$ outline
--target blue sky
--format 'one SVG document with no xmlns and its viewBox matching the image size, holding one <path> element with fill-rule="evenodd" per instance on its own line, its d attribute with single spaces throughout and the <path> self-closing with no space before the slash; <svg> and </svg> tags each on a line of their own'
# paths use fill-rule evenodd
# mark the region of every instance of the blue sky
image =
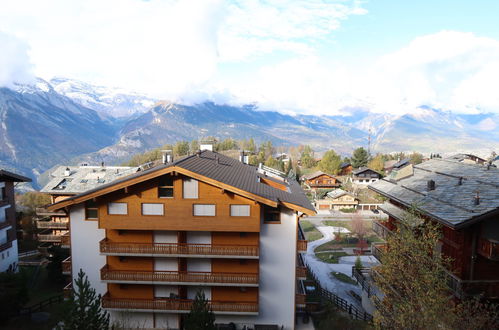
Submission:
<svg viewBox="0 0 499 330">
<path fill-rule="evenodd" d="M 75 1 L 53 0 L 5 0 L 0 15 L 0 64 L 4 69 L 0 74 L 0 85 L 30 81 L 35 75 L 49 80 L 52 76 L 63 76 L 108 86 L 116 86 L 179 102 L 192 103 L 210 99 L 220 103 L 256 103 L 262 108 L 294 113 L 329 114 L 342 113 L 347 107 L 364 107 L 376 112 L 406 113 L 423 104 L 461 113 L 499 112 L 499 98 L 493 86 L 499 85 L 499 28 L 496 22 L 499 15 L 499 1 L 487 0 L 478 1 L 324 0 L 150 0 L 99 0 Z"/>
</svg>

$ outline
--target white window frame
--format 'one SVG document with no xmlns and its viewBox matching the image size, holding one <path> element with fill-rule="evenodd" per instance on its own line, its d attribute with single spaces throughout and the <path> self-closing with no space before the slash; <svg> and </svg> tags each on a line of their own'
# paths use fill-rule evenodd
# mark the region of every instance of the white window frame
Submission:
<svg viewBox="0 0 499 330">
<path fill-rule="evenodd" d="M 109 202 L 107 206 L 109 215 L 128 215 L 128 204 L 124 202 Z"/>
<path fill-rule="evenodd" d="M 184 199 L 198 199 L 199 197 L 199 184 L 198 180 L 190 178 L 184 178 L 183 181 L 183 188 L 182 190 Z"/>
<path fill-rule="evenodd" d="M 151 216 L 163 216 L 165 213 L 165 208 L 163 203 L 142 203 L 141 206 L 141 213 L 142 215 Z M 149 206 L 153 208 L 158 207 L 157 208 L 155 211 L 152 209 L 151 208 L 148 212 L 147 210 L 147 206 L 148 208 Z M 144 206 L 146 206 L 146 210 L 145 211 Z M 161 208 L 161 212 L 160 213 L 159 208 Z"/>
<path fill-rule="evenodd" d="M 216 216 L 216 205 L 214 204 L 193 204 L 193 215 L 196 216 Z"/>
<path fill-rule="evenodd" d="M 246 204 L 231 204 L 230 207 L 230 216 L 235 217 L 249 217 L 251 214 L 251 210 L 250 205 Z"/>
</svg>

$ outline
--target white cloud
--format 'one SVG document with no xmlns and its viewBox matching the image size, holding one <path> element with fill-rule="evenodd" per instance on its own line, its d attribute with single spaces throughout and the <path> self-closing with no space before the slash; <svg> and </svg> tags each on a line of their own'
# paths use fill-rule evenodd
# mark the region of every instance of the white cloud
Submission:
<svg viewBox="0 0 499 330">
<path fill-rule="evenodd" d="M 29 59 L 28 52 L 28 48 L 27 44 L 15 37 L 4 33 L 0 32 L 0 87 L 12 87 L 16 83 L 25 83 L 34 82 L 34 76 L 32 72 L 32 66 Z"/>
</svg>

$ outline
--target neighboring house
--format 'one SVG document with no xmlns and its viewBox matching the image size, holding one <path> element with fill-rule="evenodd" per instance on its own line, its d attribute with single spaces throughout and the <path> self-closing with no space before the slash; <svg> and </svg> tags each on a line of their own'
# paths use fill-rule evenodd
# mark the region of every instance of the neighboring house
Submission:
<svg viewBox="0 0 499 330">
<path fill-rule="evenodd" d="M 297 222 L 301 215 L 316 213 L 297 182 L 211 151 L 206 150 L 176 160 L 170 159 L 157 166 L 98 187 L 48 206 L 49 211 L 68 210 L 71 224 L 71 243 L 73 279 L 81 268 L 85 272 L 97 293 L 102 295 L 102 307 L 110 313 L 112 322 L 116 321 L 129 327 L 182 329 L 183 316 L 189 312 L 196 292 L 203 291 L 215 315 L 217 324 L 234 323 L 238 329 L 265 325 L 270 329 L 294 329 L 296 309 L 305 308 L 305 293 L 302 281 L 307 274 L 298 252 L 306 252 L 306 242 Z"/>
<path fill-rule="evenodd" d="M 351 180 L 353 184 L 366 185 L 373 183 L 381 179 L 383 177 L 379 173 L 369 168 L 365 167 L 353 171 L 353 175 L 351 179 Z"/>
<path fill-rule="evenodd" d="M 17 271 L 18 263 L 18 244 L 16 234 L 16 213 L 14 185 L 19 182 L 31 182 L 31 179 L 5 170 L 0 169 L 0 272 L 11 271 Z"/>
<path fill-rule="evenodd" d="M 356 208 L 360 201 L 354 196 L 352 194 L 341 189 L 335 189 L 335 190 L 328 192 L 324 198 L 316 201 L 315 204 L 317 210 L 335 210 Z"/>
<path fill-rule="evenodd" d="M 331 189 L 338 188 L 341 184 L 337 177 L 333 176 L 334 175 L 327 174 L 321 171 L 318 171 L 311 174 L 302 176 L 302 181 L 308 186 L 312 189 Z"/>
<path fill-rule="evenodd" d="M 378 235 L 385 238 L 403 221 L 404 211 L 415 206 L 426 220 L 437 222 L 442 225 L 442 236 L 438 248 L 444 257 L 451 259 L 450 267 L 444 275 L 452 294 L 459 299 L 472 295 L 481 294 L 488 299 L 499 299 L 499 293 L 499 169 L 475 164 L 467 164 L 453 158 L 448 159 L 433 159 L 418 165 L 406 165 L 400 173 L 371 184 L 369 188 L 387 198 L 388 202 L 380 207 L 390 218 L 385 222 L 373 221 L 373 229 Z M 375 285 L 364 285 L 363 304 L 368 312 L 372 312 L 369 296 L 376 292 Z M 378 259 L 386 247 L 386 243 L 373 243 L 372 252 Z M 363 278 L 370 278 L 368 274 L 361 274 Z M 358 282 L 366 283 L 362 278 Z"/>
<path fill-rule="evenodd" d="M 340 170 L 338 174 L 339 175 L 344 176 L 349 175 L 352 173 L 353 169 L 352 164 L 348 162 L 343 162 L 345 163 L 340 164 Z"/>
<path fill-rule="evenodd" d="M 485 165 L 487 162 L 487 160 L 472 154 L 457 154 L 447 158 L 450 159 L 455 160 L 463 163 L 470 164 L 476 164 Z"/>
<path fill-rule="evenodd" d="M 398 161 L 399 160 L 388 160 L 384 162 L 384 170 L 385 174 L 389 174 L 392 170 L 394 166 Z"/>
<path fill-rule="evenodd" d="M 100 166 L 94 166 L 82 165 L 80 166 L 60 166 L 53 171 L 50 175 L 50 181 L 40 191 L 44 193 L 50 194 L 52 204 L 70 197 L 103 185 L 136 172 L 140 168 L 136 167 Z M 70 248 L 69 235 L 69 218 L 65 210 L 49 211 L 43 208 L 36 209 L 37 220 L 36 222 L 37 228 L 43 230 L 37 234 L 38 241 L 41 243 L 38 247 L 41 253 L 47 254 L 49 248 L 53 245 L 59 245 L 64 248 Z"/>
</svg>

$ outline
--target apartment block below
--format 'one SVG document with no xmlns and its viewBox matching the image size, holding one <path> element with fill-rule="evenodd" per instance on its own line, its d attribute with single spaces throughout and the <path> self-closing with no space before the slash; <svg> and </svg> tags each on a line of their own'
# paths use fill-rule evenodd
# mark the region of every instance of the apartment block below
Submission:
<svg viewBox="0 0 499 330">
<path fill-rule="evenodd" d="M 282 176 L 271 169 L 247 165 L 243 154 L 239 161 L 208 150 L 175 160 L 169 155 L 157 166 L 134 173 L 78 194 L 55 200 L 46 210 L 55 214 L 64 210 L 70 226 L 71 272 L 73 280 L 81 268 L 86 273 L 92 285 L 102 296 L 102 307 L 109 311 L 113 320 L 130 327 L 161 328 L 177 329 L 182 327 L 184 316 L 189 312 L 196 293 L 203 292 L 216 316 L 216 324 L 223 325 L 234 323 L 238 328 L 294 329 L 296 311 L 305 307 L 305 296 L 302 283 L 306 273 L 300 252 L 306 252 L 306 242 L 298 225 L 299 216 L 313 214 L 314 210 L 298 183 Z"/>
</svg>

